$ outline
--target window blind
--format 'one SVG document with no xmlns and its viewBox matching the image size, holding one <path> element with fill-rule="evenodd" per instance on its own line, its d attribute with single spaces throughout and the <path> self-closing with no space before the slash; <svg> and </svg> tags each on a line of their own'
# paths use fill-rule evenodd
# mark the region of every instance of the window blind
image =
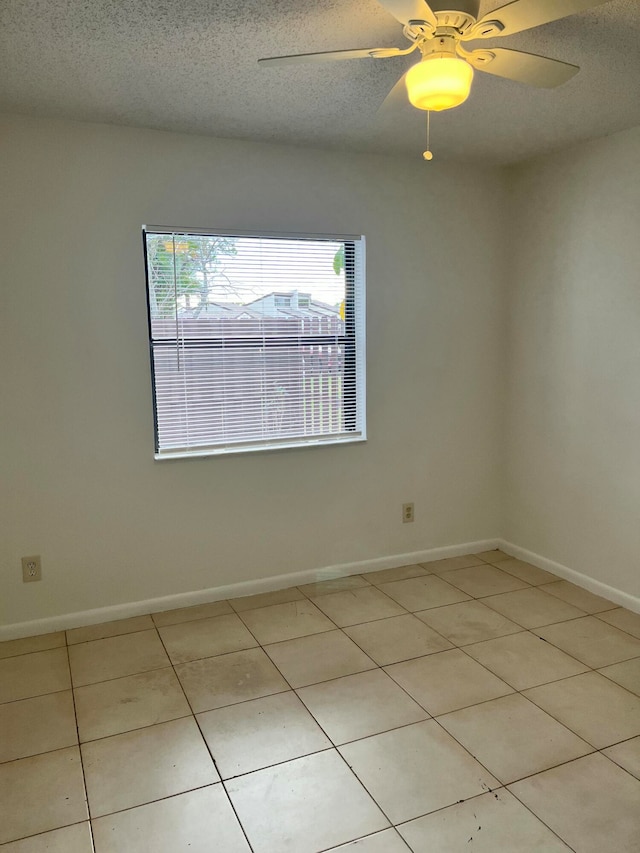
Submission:
<svg viewBox="0 0 640 853">
<path fill-rule="evenodd" d="M 144 239 L 154 411 L 156 457 L 214 454 L 365 439 L 364 338 L 364 237 L 231 234 L 144 227 Z"/>
</svg>

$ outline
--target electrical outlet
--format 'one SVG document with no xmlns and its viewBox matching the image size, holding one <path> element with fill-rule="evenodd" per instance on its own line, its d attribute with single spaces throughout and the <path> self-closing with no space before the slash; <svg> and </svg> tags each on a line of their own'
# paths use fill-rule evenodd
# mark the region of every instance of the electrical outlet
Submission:
<svg viewBox="0 0 640 853">
<path fill-rule="evenodd" d="M 42 578 L 41 556 L 37 555 L 33 556 L 22 557 L 21 561 L 22 565 L 23 582 L 31 582 L 40 581 Z"/>
<path fill-rule="evenodd" d="M 414 503 L 406 503 L 402 505 L 402 519 L 403 523 L 412 523 L 414 520 Z"/>
</svg>

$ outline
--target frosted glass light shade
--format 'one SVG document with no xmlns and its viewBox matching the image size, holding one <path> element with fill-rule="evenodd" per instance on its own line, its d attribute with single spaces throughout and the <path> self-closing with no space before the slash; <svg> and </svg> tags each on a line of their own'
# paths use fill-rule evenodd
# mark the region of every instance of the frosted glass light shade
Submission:
<svg viewBox="0 0 640 853">
<path fill-rule="evenodd" d="M 405 78 L 409 100 L 418 109 L 433 111 L 446 110 L 460 105 L 468 98 L 473 78 L 473 67 L 464 60 L 450 56 L 432 55 L 424 58 L 421 62 L 410 68 Z"/>
</svg>

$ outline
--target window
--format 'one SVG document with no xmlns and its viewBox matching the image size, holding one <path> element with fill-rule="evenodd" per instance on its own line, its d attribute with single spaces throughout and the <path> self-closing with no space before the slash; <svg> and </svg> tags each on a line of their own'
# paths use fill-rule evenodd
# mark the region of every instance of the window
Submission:
<svg viewBox="0 0 640 853">
<path fill-rule="evenodd" d="M 144 227 L 144 237 L 154 409 L 156 458 L 226 453 L 365 440 L 364 339 L 364 237 L 238 234 Z"/>
</svg>

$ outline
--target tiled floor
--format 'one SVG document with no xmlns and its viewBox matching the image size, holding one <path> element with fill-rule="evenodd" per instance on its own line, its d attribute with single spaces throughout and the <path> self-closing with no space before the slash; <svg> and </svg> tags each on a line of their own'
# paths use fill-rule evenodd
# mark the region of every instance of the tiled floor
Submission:
<svg viewBox="0 0 640 853">
<path fill-rule="evenodd" d="M 346 853 L 638 853 L 640 849 L 640 617 L 536 568 L 496 551 L 352 577 L 0 644 L 0 853 L 319 853 L 331 850 Z"/>
</svg>

